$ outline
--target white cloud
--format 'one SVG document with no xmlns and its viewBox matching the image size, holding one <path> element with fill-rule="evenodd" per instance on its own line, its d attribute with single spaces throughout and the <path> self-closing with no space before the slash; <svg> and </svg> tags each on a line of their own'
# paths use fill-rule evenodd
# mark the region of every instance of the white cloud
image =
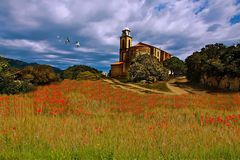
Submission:
<svg viewBox="0 0 240 160">
<path fill-rule="evenodd" d="M 44 57 L 52 59 L 57 58 L 59 58 L 59 56 L 55 55 L 44 55 Z"/>
<path fill-rule="evenodd" d="M 2 46 L 10 48 L 11 47 L 21 49 L 29 49 L 34 52 L 43 53 L 50 53 L 67 54 L 72 54 L 72 52 L 58 49 L 54 47 L 53 47 L 46 41 L 34 41 L 23 39 L 0 39 L 0 46 Z"/>
<path fill-rule="evenodd" d="M 96 52 L 96 50 L 92 48 L 80 47 L 78 48 L 74 48 L 75 51 L 84 52 Z"/>
</svg>

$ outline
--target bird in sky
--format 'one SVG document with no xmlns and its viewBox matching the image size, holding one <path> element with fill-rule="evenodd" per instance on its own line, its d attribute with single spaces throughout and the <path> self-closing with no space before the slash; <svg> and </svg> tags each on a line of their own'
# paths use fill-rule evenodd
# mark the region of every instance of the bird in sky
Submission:
<svg viewBox="0 0 240 160">
<path fill-rule="evenodd" d="M 72 41 L 68 35 L 66 38 L 65 38 L 58 35 L 57 38 L 59 42 L 65 41 L 63 42 L 67 45 L 70 44 L 74 44 L 75 46 L 75 47 L 79 48 L 80 46 L 80 42 L 78 41 L 74 42 L 76 43 L 71 43 Z"/>
<path fill-rule="evenodd" d="M 71 42 L 69 37 L 68 36 L 65 40 L 65 44 L 70 44 Z"/>
<path fill-rule="evenodd" d="M 80 46 L 80 42 L 78 41 L 76 41 L 75 45 L 78 49 Z"/>
</svg>

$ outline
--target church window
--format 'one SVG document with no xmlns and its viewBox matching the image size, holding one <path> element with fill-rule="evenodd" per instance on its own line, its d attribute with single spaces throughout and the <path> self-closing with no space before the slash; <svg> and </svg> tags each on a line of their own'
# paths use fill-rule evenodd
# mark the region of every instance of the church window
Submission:
<svg viewBox="0 0 240 160">
<path fill-rule="evenodd" d="M 126 48 L 125 47 L 124 44 L 124 40 L 122 40 L 122 49 Z"/>
<path fill-rule="evenodd" d="M 128 45 L 129 43 L 129 49 L 130 47 L 130 39 L 129 41 Z"/>
<path fill-rule="evenodd" d="M 126 57 L 126 53 L 123 53 L 123 61 L 125 61 Z"/>
</svg>

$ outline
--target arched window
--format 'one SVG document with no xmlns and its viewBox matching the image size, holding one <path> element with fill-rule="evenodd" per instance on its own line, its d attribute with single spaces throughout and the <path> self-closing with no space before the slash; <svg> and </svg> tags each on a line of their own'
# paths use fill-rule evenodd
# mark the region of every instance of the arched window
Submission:
<svg viewBox="0 0 240 160">
<path fill-rule="evenodd" d="M 122 41 L 122 49 L 126 48 L 125 47 L 124 42 L 124 38 Z"/>
<path fill-rule="evenodd" d="M 128 42 L 129 46 L 129 49 L 131 47 L 130 44 L 131 46 L 130 41 L 129 39 L 129 44 Z"/>
</svg>

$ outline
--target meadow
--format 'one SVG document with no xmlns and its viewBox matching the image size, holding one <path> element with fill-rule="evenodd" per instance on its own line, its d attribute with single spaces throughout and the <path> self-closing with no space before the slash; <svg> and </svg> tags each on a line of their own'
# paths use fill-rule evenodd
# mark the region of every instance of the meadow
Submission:
<svg viewBox="0 0 240 160">
<path fill-rule="evenodd" d="M 150 94 L 143 95 L 113 87 L 109 84 L 100 80 L 96 81 L 82 81 L 64 80 L 62 83 L 40 87 L 35 91 L 30 93 L 10 96 L 4 95 L 0 95 L 0 160 L 25 159 L 96 159 L 152 159 L 150 160 L 160 159 L 240 159 L 240 93 L 211 94 L 197 95 L 192 94 L 171 96 L 172 95 Z"/>
</svg>

